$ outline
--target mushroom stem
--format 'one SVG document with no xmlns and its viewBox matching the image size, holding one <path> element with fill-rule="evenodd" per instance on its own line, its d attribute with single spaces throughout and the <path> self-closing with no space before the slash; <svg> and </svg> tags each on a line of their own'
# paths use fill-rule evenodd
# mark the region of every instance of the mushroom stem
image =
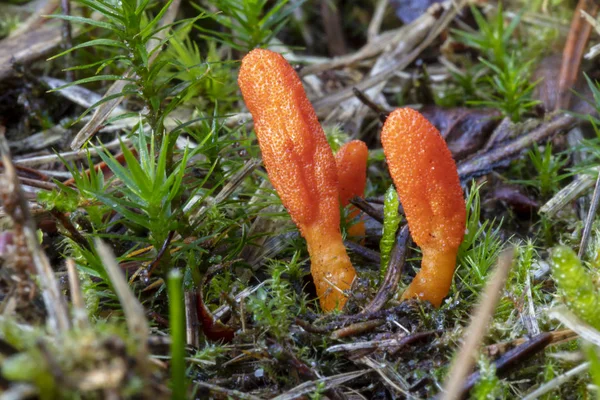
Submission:
<svg viewBox="0 0 600 400">
<path fill-rule="evenodd" d="M 306 240 L 311 261 L 311 274 L 313 278 L 319 298 L 321 307 L 325 310 L 341 309 L 346 302 L 347 298 L 346 291 L 350 289 L 356 275 L 355 270 L 347 254 L 340 232 L 328 229 L 324 229 L 320 226 L 314 225 L 304 229 L 303 234 Z"/>
<path fill-rule="evenodd" d="M 436 248 L 427 247 L 422 249 L 422 257 L 421 268 L 409 286 L 402 295 L 403 300 L 413 298 L 417 298 L 430 301 L 435 307 L 439 307 L 442 301 L 449 291 L 452 283 L 458 249 L 453 249 L 449 251 L 440 250 Z M 435 288 L 434 292 L 430 288 Z"/>
</svg>

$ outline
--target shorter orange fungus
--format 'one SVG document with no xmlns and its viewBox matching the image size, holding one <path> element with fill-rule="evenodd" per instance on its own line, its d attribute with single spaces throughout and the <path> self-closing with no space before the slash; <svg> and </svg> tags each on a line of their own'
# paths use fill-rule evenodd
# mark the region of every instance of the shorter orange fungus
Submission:
<svg viewBox="0 0 600 400">
<path fill-rule="evenodd" d="M 339 225 L 340 221 L 337 172 L 334 156 L 312 106 L 295 71 L 281 55 L 265 49 L 254 49 L 243 58 L 238 81 L 245 102 L 252 116 L 263 158 L 270 180 L 307 243 L 311 261 L 311 272 L 323 310 L 330 311 L 344 306 L 347 299 L 344 291 L 350 289 L 356 274 L 344 247 Z"/>
<path fill-rule="evenodd" d="M 341 205 L 345 207 L 350 204 L 350 200 L 354 197 L 363 197 L 366 185 L 366 174 L 368 155 L 368 149 L 365 143 L 359 140 L 353 140 L 341 147 L 335 155 L 339 185 L 339 196 Z M 363 220 L 359 220 L 348 228 L 348 236 L 365 237 L 365 226 Z M 350 220 L 354 219 L 360 214 L 360 210 L 353 207 L 348 216 Z"/>
<path fill-rule="evenodd" d="M 444 140 L 437 129 L 417 111 L 409 108 L 402 108 L 391 112 L 382 129 L 381 139 L 390 172 L 404 209 L 411 235 L 416 244 L 420 246 L 423 255 L 421 269 L 403 295 L 403 298 L 418 298 L 429 301 L 438 308 L 449 291 L 455 268 L 458 249 L 463 239 L 466 222 L 466 212 L 464 199 L 458 176 L 456 165 Z"/>
</svg>

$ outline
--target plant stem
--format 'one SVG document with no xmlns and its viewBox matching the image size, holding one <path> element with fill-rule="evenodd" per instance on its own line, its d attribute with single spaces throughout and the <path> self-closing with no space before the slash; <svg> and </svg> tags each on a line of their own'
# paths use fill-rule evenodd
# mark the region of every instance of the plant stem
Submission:
<svg viewBox="0 0 600 400">
<path fill-rule="evenodd" d="M 171 379 L 172 399 L 177 400 L 184 400 L 186 397 L 186 391 L 187 385 L 186 381 L 185 352 L 185 321 L 183 297 L 182 284 L 182 275 L 179 269 L 174 269 L 169 273 L 167 283 L 168 287 L 169 309 L 169 315 L 171 338 Z"/>
</svg>

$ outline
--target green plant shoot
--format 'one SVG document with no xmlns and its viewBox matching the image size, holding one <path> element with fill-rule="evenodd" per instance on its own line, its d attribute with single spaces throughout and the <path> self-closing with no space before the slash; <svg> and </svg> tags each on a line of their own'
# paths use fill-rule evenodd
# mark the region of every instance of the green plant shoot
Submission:
<svg viewBox="0 0 600 400">
<path fill-rule="evenodd" d="M 401 221 L 401 217 L 398 212 L 399 200 L 397 193 L 393 185 L 391 185 L 385 194 L 384 203 L 384 221 L 382 233 L 382 237 L 380 241 L 381 264 L 380 273 L 381 280 L 385 276 L 389 262 L 391 253 L 395 240 L 397 230 Z"/>
<path fill-rule="evenodd" d="M 560 293 L 564 300 L 567 307 L 583 320 L 595 328 L 600 330 L 600 314 L 598 314 L 598 309 L 600 305 L 600 294 L 588 272 L 583 266 L 574 251 L 570 248 L 566 246 L 559 246 L 554 248 L 551 255 L 552 261 L 552 274 Z"/>
<path fill-rule="evenodd" d="M 186 398 L 186 386 L 185 345 L 185 318 L 182 286 L 183 278 L 180 270 L 175 269 L 169 272 L 168 279 L 169 310 L 171 337 L 171 375 L 172 399 L 178 400 L 182 400 Z"/>
</svg>

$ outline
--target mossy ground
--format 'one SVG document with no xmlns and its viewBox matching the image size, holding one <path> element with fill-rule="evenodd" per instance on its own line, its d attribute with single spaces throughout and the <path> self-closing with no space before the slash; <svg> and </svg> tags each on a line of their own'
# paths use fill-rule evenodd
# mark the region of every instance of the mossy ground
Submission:
<svg viewBox="0 0 600 400">
<path fill-rule="evenodd" d="M 419 249 L 409 247 L 400 282 L 381 311 L 362 313 L 379 290 L 381 275 L 379 257 L 382 226 L 372 216 L 382 215 L 384 195 L 392 184 L 379 142 L 380 120 L 375 111 L 346 113 L 339 106 L 356 100 L 328 101 L 334 93 L 360 84 L 404 39 L 389 33 L 409 25 L 413 33 L 429 19 L 411 20 L 401 1 L 390 1 L 377 25 L 377 1 L 326 1 L 208 0 L 200 1 L 82 0 L 73 2 L 70 17 L 53 10 L 58 31 L 66 21 L 74 27 L 70 47 L 52 51 L 61 56 L 18 64 L 11 78 L 0 80 L 0 116 L 25 192 L 7 192 L 11 178 L 4 167 L 0 284 L 0 391 L 42 398 L 276 398 L 430 398 L 439 393 L 464 333 L 502 249 L 514 246 L 516 256 L 476 363 L 481 374 L 468 396 L 475 398 L 519 398 L 588 360 L 591 366 L 542 396 L 549 398 L 587 398 L 597 396 L 600 364 L 595 346 L 564 331 L 564 324 L 548 314 L 565 300 L 573 313 L 597 301 L 600 232 L 595 221 L 582 266 L 553 264 L 549 251 L 560 243 L 578 251 L 590 203 L 591 188 L 552 214 L 539 209 L 570 183 L 588 176 L 595 182 L 600 151 L 596 117 L 600 102 L 593 59 L 583 62 L 575 89 L 589 104 L 573 96 L 570 107 L 579 117 L 576 125 L 462 180 L 469 220 L 451 292 L 440 308 L 399 300 L 420 262 Z M 417 106 L 444 132 L 459 165 L 487 146 L 499 149 L 552 120 L 551 94 L 557 91 L 559 64 L 550 62 L 561 55 L 575 6 L 567 1 L 508 1 L 463 8 L 424 50 L 388 78 L 373 100 L 385 112 L 400 106 Z M 306 246 L 269 183 L 236 80 L 241 57 L 257 45 L 284 53 L 297 67 L 334 150 L 350 139 L 364 139 L 370 150 L 366 199 L 376 210 L 366 218 L 367 237 L 356 241 L 351 256 L 359 276 L 345 311 L 323 316 L 315 299 Z M 69 323 L 65 330 L 53 329 L 46 290 L 36 272 L 37 255 L 26 242 L 25 221 L 8 206 L 21 200 L 29 203 L 39 239 L 68 306 Z M 105 122 L 93 126 L 85 153 L 72 157 L 69 146 L 95 111 L 116 99 L 123 100 Z M 553 334 L 551 342 L 507 367 L 498 362 L 512 348 L 545 333 Z M 0 36 L 6 36 L 26 22 L 13 5 L 0 13 Z M 112 277 L 106 265 L 114 259 L 98 246 L 98 239 L 109 245 L 126 280 Z M 584 281 L 585 296 L 559 285 L 570 276 Z M 81 299 L 65 267 L 66 259 L 74 260 L 80 285 Z M 380 50 L 352 61 L 349 56 L 371 46 Z M 426 36 L 410 41 L 396 59 L 424 41 Z M 112 85 L 122 83 L 112 96 L 101 98 Z M 330 62 L 341 56 L 340 64 L 321 68 L 318 64 Z M 582 326 L 596 321 L 580 314 Z M 55 154 L 56 158 L 39 161 L 33 157 Z M 64 80 L 49 88 L 49 77 Z M 129 285 L 127 297 L 119 283 Z M 598 41 L 592 34 L 588 48 Z"/>
</svg>

